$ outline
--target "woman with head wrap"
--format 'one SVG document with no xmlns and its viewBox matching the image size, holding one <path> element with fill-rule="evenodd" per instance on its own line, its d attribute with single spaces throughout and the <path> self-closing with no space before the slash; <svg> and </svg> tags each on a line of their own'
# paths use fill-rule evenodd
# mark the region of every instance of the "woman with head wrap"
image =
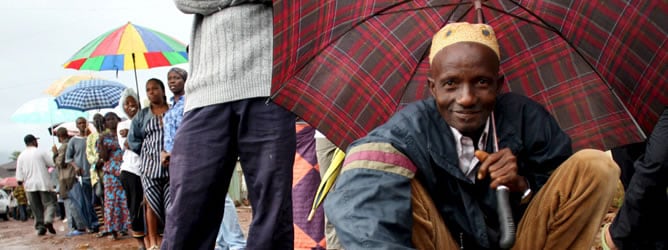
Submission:
<svg viewBox="0 0 668 250">
<path fill-rule="evenodd" d="M 166 113 L 163 119 L 164 129 L 164 147 L 161 153 L 161 161 L 164 166 L 169 166 L 169 155 L 173 146 L 173 139 L 177 128 L 183 117 L 183 107 L 185 96 L 184 86 L 187 79 L 187 72 L 183 69 L 177 67 L 173 67 L 168 72 L 168 85 L 170 90 L 173 94 L 173 97 L 171 98 L 172 106 Z"/>
<path fill-rule="evenodd" d="M 130 149 L 140 156 L 141 162 L 139 169 L 141 173 L 141 180 L 144 191 L 145 200 L 148 205 L 145 211 L 147 240 L 149 249 L 159 248 L 161 239 L 158 233 L 158 227 L 161 221 L 164 225 L 166 208 L 170 202 L 169 187 L 169 171 L 160 164 L 160 153 L 163 147 L 163 124 L 162 119 L 169 106 L 166 102 L 165 89 L 163 82 L 158 79 L 152 78 L 147 81 L 146 86 L 146 91 L 150 104 L 141 110 L 137 114 L 133 119 L 129 132 L 127 141 Z"/>
<path fill-rule="evenodd" d="M 120 179 L 123 188 L 126 192 L 127 198 L 127 204 L 129 212 L 131 229 L 132 229 L 132 237 L 137 240 L 139 248 L 145 248 L 144 235 L 145 237 L 144 220 L 144 215 L 142 201 L 144 199 L 143 190 L 140 177 L 141 173 L 139 169 L 141 162 L 140 156 L 128 148 L 127 138 L 132 120 L 136 115 L 138 111 L 139 98 L 136 92 L 131 88 L 127 88 L 122 94 L 120 102 L 128 119 L 119 123 L 117 128 L 119 145 L 124 149 L 122 160 Z"/>
<path fill-rule="evenodd" d="M 104 162 L 103 168 L 104 203 L 105 232 L 99 232 L 98 238 L 110 233 L 113 240 L 117 239 L 118 233 L 127 231 L 129 220 L 129 214 L 127 206 L 127 202 L 126 193 L 121 184 L 120 179 L 123 150 L 118 141 L 117 132 L 117 125 L 120 119 L 114 112 L 108 112 L 104 117 L 106 130 L 100 134 L 97 145 L 100 159 Z"/>
</svg>

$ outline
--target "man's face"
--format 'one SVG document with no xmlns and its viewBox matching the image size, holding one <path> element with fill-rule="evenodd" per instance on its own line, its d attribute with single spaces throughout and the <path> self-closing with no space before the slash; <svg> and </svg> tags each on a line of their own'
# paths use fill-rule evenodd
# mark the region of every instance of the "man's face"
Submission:
<svg viewBox="0 0 668 250">
<path fill-rule="evenodd" d="M 80 135 L 85 135 L 85 133 L 87 126 L 87 120 L 83 119 L 77 119 L 76 122 L 76 126 L 79 131 L 80 131 Z"/>
<path fill-rule="evenodd" d="M 429 79 L 429 89 L 436 102 L 440 114 L 449 125 L 464 134 L 476 133 L 483 126 L 494 107 L 497 94 L 500 87 L 500 81 L 498 76 L 499 66 L 499 60 L 495 53 L 489 48 L 481 44 L 470 42 L 460 42 L 446 47 L 437 53 L 432 62 Z"/>
</svg>

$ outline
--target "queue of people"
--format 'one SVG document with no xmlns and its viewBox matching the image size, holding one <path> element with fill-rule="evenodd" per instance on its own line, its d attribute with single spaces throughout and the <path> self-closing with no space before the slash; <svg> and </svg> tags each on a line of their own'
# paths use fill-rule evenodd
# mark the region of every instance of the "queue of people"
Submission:
<svg viewBox="0 0 668 250">
<path fill-rule="evenodd" d="M 128 119 L 123 122 L 115 112 L 95 115 L 93 119 L 98 132 L 92 134 L 88 127 L 88 121 L 82 116 L 75 121 L 80 133 L 72 138 L 64 127 L 54 132 L 61 146 L 53 146 L 51 161 L 43 159 L 47 152 L 36 150 L 38 139 L 31 135 L 25 137 L 27 148 L 20 158 L 17 177 L 28 184 L 20 187 L 37 186 L 42 193 L 35 193 L 31 187 L 29 197 L 33 194 L 57 196 L 64 201 L 69 232 L 65 235 L 71 237 L 95 232 L 97 237 L 108 237 L 113 240 L 130 233 L 135 238 L 140 249 L 159 249 L 164 231 L 166 211 L 170 201 L 169 188 L 169 156 L 173 143 L 173 138 L 183 113 L 184 89 L 187 73 L 184 69 L 174 67 L 168 73 L 168 85 L 173 94 L 171 105 L 167 103 L 164 84 L 158 78 L 148 79 L 146 92 L 150 102 L 149 106 L 139 110 L 139 97 L 133 89 L 126 89 L 122 95 L 120 102 Z M 233 219 L 228 223 L 218 223 L 221 229 L 218 242 L 221 247 L 232 246 L 241 249 L 245 248 L 245 239 L 236 220 L 236 211 L 232 208 L 227 216 Z M 39 210 L 40 203 L 34 202 L 37 234 L 44 235 L 47 231 L 54 234 L 52 204 L 47 199 Z M 57 182 L 42 176 L 41 167 L 56 166 Z M 94 204 L 103 205 L 103 224 L 99 223 L 94 211 Z M 28 170 L 25 163 L 30 163 L 35 170 Z"/>
</svg>

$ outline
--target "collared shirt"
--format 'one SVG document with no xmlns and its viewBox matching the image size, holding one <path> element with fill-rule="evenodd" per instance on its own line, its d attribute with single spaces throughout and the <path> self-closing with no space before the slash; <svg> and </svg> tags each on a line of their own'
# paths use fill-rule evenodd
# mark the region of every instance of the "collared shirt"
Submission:
<svg viewBox="0 0 668 250">
<path fill-rule="evenodd" d="M 16 198 L 18 205 L 27 205 L 27 199 L 24 188 L 22 185 L 18 185 L 20 186 L 15 187 L 13 193 L 15 198 Z"/>
<path fill-rule="evenodd" d="M 73 137 L 72 137 L 67 145 L 67 149 L 65 155 L 65 163 L 74 162 L 77 166 L 83 170 L 82 178 L 90 178 L 90 170 L 91 166 L 87 160 L 88 156 L 88 144 L 87 137 L 78 135 Z"/>
<path fill-rule="evenodd" d="M 462 172 L 471 181 L 475 182 L 475 178 L 476 174 L 474 170 L 479 161 L 474 155 L 475 148 L 473 142 L 472 138 L 463 135 L 456 129 L 450 126 L 450 128 L 454 136 L 457 152 L 459 159 L 459 167 Z M 483 150 L 485 149 L 485 144 L 487 137 L 489 129 L 489 117 L 486 123 L 485 128 L 478 142 L 478 149 Z"/>
<path fill-rule="evenodd" d="M 175 103 L 173 96 L 171 99 L 173 106 L 165 113 L 163 117 L 164 139 L 164 150 L 167 152 L 171 152 L 174 142 L 173 140 L 177 129 L 180 124 L 183 117 L 184 107 L 184 102 L 185 96 L 181 96 Z"/>
<path fill-rule="evenodd" d="M 18 157 L 17 162 L 16 177 L 17 181 L 22 181 L 26 192 L 47 191 L 54 191 L 54 186 L 51 180 L 51 177 L 48 171 L 48 168 L 55 165 L 51 156 L 47 151 L 39 150 L 35 147 L 29 145 Z"/>
</svg>

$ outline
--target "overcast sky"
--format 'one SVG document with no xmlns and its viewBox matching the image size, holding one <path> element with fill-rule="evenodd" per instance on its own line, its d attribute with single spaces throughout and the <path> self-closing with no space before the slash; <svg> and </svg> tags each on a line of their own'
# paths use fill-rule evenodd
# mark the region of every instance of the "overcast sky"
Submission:
<svg viewBox="0 0 668 250">
<path fill-rule="evenodd" d="M 40 149 L 49 149 L 53 143 L 46 130 L 49 124 L 20 124 L 12 122 L 9 117 L 24 103 L 37 98 L 49 96 L 42 92 L 53 82 L 62 77 L 79 74 L 91 74 L 108 79 L 119 81 L 129 87 L 135 88 L 134 71 L 118 71 L 118 78 L 115 71 L 80 71 L 62 68 L 62 64 L 87 43 L 102 34 L 125 24 L 129 21 L 137 25 L 156 30 L 171 36 L 184 43 L 188 43 L 193 17 L 179 11 L 171 0 L 115 0 L 109 1 L 87 0 L 32 0 L 16 1 L 0 0 L 0 87 L 0 164 L 9 161 L 9 155 L 14 151 L 24 150 L 23 136 L 30 133 L 40 137 Z M 153 76 L 166 82 L 166 74 L 170 67 L 157 68 L 137 71 L 141 99 L 145 98 L 144 82 Z M 188 64 L 176 65 L 188 70 Z"/>
</svg>

